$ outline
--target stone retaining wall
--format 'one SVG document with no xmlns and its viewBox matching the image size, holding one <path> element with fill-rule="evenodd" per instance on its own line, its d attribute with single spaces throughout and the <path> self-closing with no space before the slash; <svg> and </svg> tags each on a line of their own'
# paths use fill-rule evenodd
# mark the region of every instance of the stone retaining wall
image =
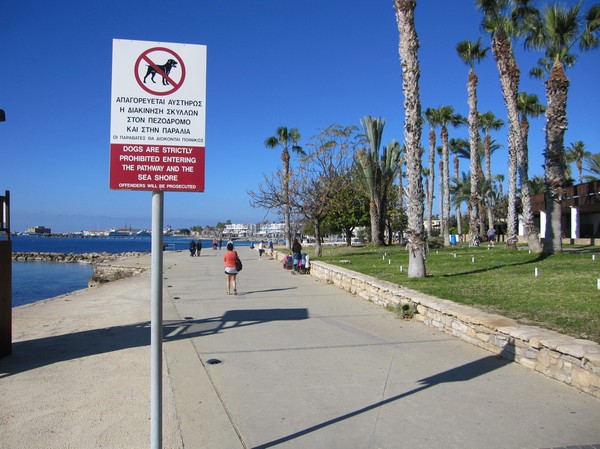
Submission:
<svg viewBox="0 0 600 449">
<path fill-rule="evenodd" d="M 518 363 L 594 396 L 600 398 L 600 345 L 594 342 L 575 338 L 533 326 L 520 325 L 514 320 L 501 316 L 483 312 L 475 308 L 461 305 L 408 289 L 404 287 L 322 262 L 311 261 L 310 275 L 322 281 L 333 284 L 359 297 L 383 306 L 405 305 L 417 311 L 413 318 L 425 324 L 455 336 L 463 340 Z M 285 254 L 277 253 L 277 259 L 282 260 Z"/>
</svg>

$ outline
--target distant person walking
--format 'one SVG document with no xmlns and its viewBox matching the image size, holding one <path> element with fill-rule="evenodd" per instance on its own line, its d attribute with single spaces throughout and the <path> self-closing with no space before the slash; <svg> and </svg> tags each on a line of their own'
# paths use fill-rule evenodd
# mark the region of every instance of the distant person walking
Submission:
<svg viewBox="0 0 600 449">
<path fill-rule="evenodd" d="M 231 290 L 233 287 L 233 294 L 237 296 L 237 284 L 236 277 L 238 272 L 237 265 L 238 253 L 233 250 L 233 243 L 227 243 L 227 250 L 224 255 L 225 268 L 226 280 L 227 295 L 231 295 Z"/>
<path fill-rule="evenodd" d="M 270 240 L 268 246 L 269 250 L 269 254 L 272 258 L 273 254 L 273 242 L 274 241 Z"/>
<path fill-rule="evenodd" d="M 197 242 L 196 249 L 197 247 L 197 257 L 200 257 L 202 248 L 202 244 L 200 238 Z"/>
<path fill-rule="evenodd" d="M 495 230 L 493 226 L 492 226 L 488 229 L 487 234 L 489 244 L 493 246 L 495 243 L 496 238 L 495 235 L 496 234 Z"/>
<path fill-rule="evenodd" d="M 259 260 L 262 260 L 262 256 L 265 251 L 264 243 L 265 242 L 261 240 L 258 246 Z"/>
<path fill-rule="evenodd" d="M 189 245 L 190 256 L 193 257 L 195 256 L 196 248 L 196 244 L 194 240 L 192 240 Z"/>
</svg>

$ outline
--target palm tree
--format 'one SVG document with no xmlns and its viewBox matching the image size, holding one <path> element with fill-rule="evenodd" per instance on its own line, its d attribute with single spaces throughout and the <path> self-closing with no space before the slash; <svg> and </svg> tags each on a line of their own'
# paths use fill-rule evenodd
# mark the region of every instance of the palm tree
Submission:
<svg viewBox="0 0 600 449">
<path fill-rule="evenodd" d="M 595 154 L 591 154 L 588 156 L 584 157 L 584 161 L 586 165 L 584 171 L 590 175 L 583 175 L 583 180 L 587 182 L 600 180 L 600 152 Z"/>
<path fill-rule="evenodd" d="M 385 120 L 381 118 L 377 119 L 367 115 L 361 121 L 368 149 L 359 150 L 356 155 L 356 160 L 361 170 L 362 178 L 370 201 L 371 231 L 372 243 L 376 245 L 385 245 L 384 234 L 387 198 L 397 172 L 400 159 L 400 145 L 395 140 L 385 147 L 380 160 L 380 150 Z"/>
<path fill-rule="evenodd" d="M 406 150 L 406 159 L 408 183 L 407 188 L 408 241 L 407 248 L 409 255 L 408 276 L 422 278 L 426 277 L 426 265 L 425 265 L 427 246 L 424 233 L 423 212 L 424 207 L 423 203 L 421 134 L 422 130 L 421 107 L 419 85 L 419 69 L 418 52 L 419 42 L 415 27 L 414 14 L 416 6 L 416 0 L 394 0 L 394 5 L 399 34 L 399 55 L 402 69 L 405 117 L 404 134 Z"/>
<path fill-rule="evenodd" d="M 447 125 L 458 126 L 464 123 L 464 118 L 459 114 L 455 113 L 451 106 L 443 106 L 439 108 L 439 123 L 441 127 L 440 135 L 442 143 L 442 159 L 441 184 L 442 188 L 441 193 L 441 201 L 443 213 L 441 225 L 442 232 L 444 239 L 444 246 L 450 246 L 449 235 L 449 228 L 448 223 L 450 215 L 450 192 L 449 188 L 450 182 L 449 159 L 449 135 Z"/>
<path fill-rule="evenodd" d="M 470 162 L 471 190 L 469 224 L 469 243 L 471 247 L 477 245 L 478 239 L 477 233 L 478 209 L 476 206 L 480 200 L 478 196 L 479 186 L 478 172 L 476 168 L 478 143 L 479 141 L 479 117 L 477 109 L 477 90 L 478 78 L 474 69 L 475 64 L 480 62 L 485 56 L 488 50 L 481 47 L 481 38 L 476 43 L 465 41 L 459 43 L 456 48 L 460 59 L 470 67 L 467 80 L 467 84 L 469 111 L 468 124 L 469 124 Z"/>
<path fill-rule="evenodd" d="M 566 162 L 564 143 L 564 134 L 567 127 L 567 95 L 570 84 L 564 69 L 574 65 L 577 56 L 572 52 L 576 43 L 582 52 L 597 48 L 599 44 L 600 24 L 600 4 L 593 5 L 584 18 L 580 14 L 581 2 L 570 8 L 557 5 L 547 6 L 542 13 L 527 20 L 527 35 L 525 42 L 527 48 L 535 48 L 544 51 L 546 57 L 539 61 L 539 67 L 531 71 L 532 76 L 541 77 L 550 69 L 548 78 L 545 83 L 547 100 L 546 117 L 545 177 L 546 181 L 546 208 L 547 224 L 543 252 L 548 253 L 562 252 L 562 227 L 561 218 L 562 210 L 561 203 L 566 184 L 565 170 Z"/>
<path fill-rule="evenodd" d="M 398 180 L 398 207 L 400 210 L 404 209 L 404 177 L 403 166 L 405 163 L 405 159 L 404 155 L 406 150 L 404 146 L 400 146 L 399 155 L 398 174 L 397 172 Z"/>
<path fill-rule="evenodd" d="M 484 134 L 484 139 L 483 143 L 485 158 L 485 162 L 486 166 L 485 171 L 485 178 L 489 183 L 491 180 L 491 164 L 492 144 L 492 140 L 489 132 L 493 130 L 498 130 L 504 126 L 504 121 L 496 118 L 492 112 L 489 111 L 483 114 L 480 114 L 479 119 L 479 125 Z M 487 208 L 488 214 L 488 227 L 490 228 L 494 226 L 494 219 L 493 208 Z M 493 192 L 489 189 L 486 194 L 489 195 Z M 491 200 L 488 197 L 488 202 Z"/>
<path fill-rule="evenodd" d="M 530 193 L 531 197 L 532 196 L 545 192 L 545 180 L 543 176 L 535 176 L 528 181 Z"/>
<path fill-rule="evenodd" d="M 306 154 L 298 144 L 301 136 L 297 128 L 288 129 L 288 127 L 277 127 L 275 135 L 267 138 L 264 143 L 266 147 L 273 149 L 279 147 L 282 149 L 281 157 L 283 165 L 284 213 L 284 223 L 287 249 L 291 249 L 292 233 L 290 223 L 290 158 L 290 151 L 303 155 Z"/>
<path fill-rule="evenodd" d="M 427 218 L 425 226 L 426 226 L 427 235 L 430 236 L 432 228 L 432 220 L 433 204 L 435 185 L 435 162 L 436 140 L 436 134 L 435 129 L 439 124 L 439 110 L 437 109 L 428 108 L 425 112 L 425 117 L 429 125 L 429 157 L 428 161 L 429 171 L 429 180 L 427 192 Z"/>
<path fill-rule="evenodd" d="M 507 229 L 507 248 L 516 249 L 517 235 L 516 200 L 517 170 L 517 154 L 523 143 L 519 125 L 519 117 L 517 105 L 517 98 L 519 90 L 520 72 L 515 59 L 511 38 L 519 35 L 523 20 L 531 14 L 535 14 L 536 10 L 528 6 L 529 0 L 476 0 L 476 5 L 484 13 L 483 28 L 491 34 L 492 51 L 496 62 L 501 84 L 503 97 L 507 111 L 509 128 L 508 139 L 508 167 L 509 183 Z"/>
<path fill-rule="evenodd" d="M 429 186 L 430 180 L 430 176 L 431 172 L 429 168 L 423 166 L 422 171 L 424 185 L 425 203 L 428 205 L 433 202 L 433 200 L 430 196 L 430 190 Z M 431 221 L 428 216 L 429 223 L 431 227 Z M 427 235 L 431 235 L 431 234 L 430 230 Z"/>
<path fill-rule="evenodd" d="M 534 224 L 534 213 L 532 205 L 528 171 L 528 146 L 529 124 L 528 117 L 536 117 L 544 113 L 545 107 L 539 103 L 537 95 L 530 95 L 524 92 L 520 92 L 517 100 L 517 104 L 520 115 L 520 120 L 521 132 L 523 144 L 518 155 L 518 159 L 519 175 L 521 183 L 521 190 L 522 212 L 524 231 L 526 237 L 530 248 L 536 253 L 542 253 L 542 246 L 539 238 L 539 234 Z"/>
<path fill-rule="evenodd" d="M 583 158 L 591 156 L 590 152 L 585 150 L 585 145 L 583 141 L 577 141 L 570 144 L 567 150 L 566 156 L 568 163 L 574 162 L 576 166 L 577 170 L 579 174 L 579 183 L 582 183 Z"/>
<path fill-rule="evenodd" d="M 464 141 L 464 139 L 460 139 L 452 138 L 449 142 L 449 150 L 454 156 L 453 162 L 454 166 L 453 180 L 457 180 L 459 176 L 460 163 L 459 160 L 459 153 L 461 146 L 461 141 Z M 451 203 L 455 206 L 455 210 L 457 225 L 457 231 L 458 235 L 462 235 L 462 223 L 461 202 L 457 203 L 454 199 Z M 450 190 L 452 194 L 452 186 Z"/>
<path fill-rule="evenodd" d="M 454 177 L 450 188 L 452 195 L 452 203 L 455 207 L 457 211 L 456 219 L 457 219 L 458 234 L 462 236 L 462 218 L 459 212 L 463 203 L 469 204 L 470 194 L 470 177 L 464 171 L 461 178 L 457 173 Z"/>
</svg>

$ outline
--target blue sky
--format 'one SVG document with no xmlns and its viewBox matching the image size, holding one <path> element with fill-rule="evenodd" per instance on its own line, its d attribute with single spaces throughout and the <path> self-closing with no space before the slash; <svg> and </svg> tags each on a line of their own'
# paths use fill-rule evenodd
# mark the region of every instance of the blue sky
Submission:
<svg viewBox="0 0 600 449">
<path fill-rule="evenodd" d="M 7 121 L 0 124 L 0 191 L 11 190 L 13 231 L 43 224 L 58 232 L 119 227 L 149 228 L 151 224 L 151 192 L 109 190 L 109 164 L 112 40 L 116 38 L 157 42 L 202 44 L 207 46 L 206 146 L 206 188 L 204 193 L 165 192 L 165 223 L 177 228 L 225 222 L 278 221 L 277 212 L 253 209 L 246 194 L 280 166 L 279 152 L 265 148 L 263 142 L 278 126 L 299 127 L 303 144 L 329 124 L 357 125 L 366 114 L 387 119 L 383 141 L 403 140 L 403 103 L 397 29 L 392 0 L 305 0 L 293 2 L 282 0 L 199 0 L 86 2 L 66 0 L 0 3 L 0 43 L 4 70 L 0 71 L 0 107 L 6 111 Z M 460 40 L 476 40 L 480 35 L 480 17 L 472 0 L 436 1 L 419 1 L 416 16 L 420 47 L 422 109 L 451 104 L 457 112 L 467 115 L 466 80 L 468 69 L 457 56 L 455 46 Z M 598 73 L 600 69 L 600 51 L 581 55 L 578 64 L 567 72 L 570 79 L 566 144 L 582 139 L 589 151 L 600 152 Z M 479 78 L 479 109 L 506 120 L 495 63 L 491 55 L 476 68 Z M 532 121 L 529 144 L 531 175 L 543 175 L 544 118 Z M 518 60 L 523 71 L 521 89 L 536 94 L 545 103 L 543 82 L 529 79 L 526 73 L 541 55 L 519 51 Z M 493 172 L 506 174 L 506 128 L 493 136 L 503 147 L 493 155 Z M 467 129 L 450 129 L 450 137 L 466 137 Z M 423 142 L 426 147 L 428 128 L 423 128 Z M 461 170 L 468 171 L 468 161 L 461 161 Z M 594 2 L 583 1 L 586 10 Z"/>
</svg>

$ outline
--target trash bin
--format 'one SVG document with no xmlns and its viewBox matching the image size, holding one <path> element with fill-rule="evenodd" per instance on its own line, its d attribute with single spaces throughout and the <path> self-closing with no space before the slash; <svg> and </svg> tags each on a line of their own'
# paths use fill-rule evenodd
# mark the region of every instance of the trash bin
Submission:
<svg viewBox="0 0 600 449">
<path fill-rule="evenodd" d="M 450 244 L 452 245 L 456 245 L 457 242 L 456 235 L 452 234 L 450 236 Z"/>
</svg>

